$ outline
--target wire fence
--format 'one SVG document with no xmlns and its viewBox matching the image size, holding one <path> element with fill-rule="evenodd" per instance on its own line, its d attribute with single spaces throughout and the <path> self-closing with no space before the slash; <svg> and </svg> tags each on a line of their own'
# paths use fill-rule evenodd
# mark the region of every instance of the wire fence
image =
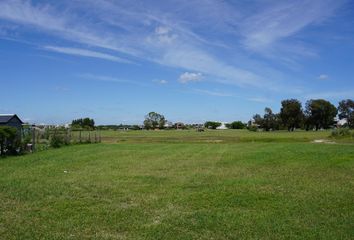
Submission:
<svg viewBox="0 0 354 240">
<path fill-rule="evenodd" d="M 92 143 L 101 143 L 101 132 L 98 130 L 84 130 L 60 129 L 54 128 L 48 129 L 44 129 L 33 127 L 23 132 L 23 139 L 27 144 L 27 151 L 38 151 L 47 149 L 50 147 L 55 147 L 53 148 L 59 147 L 65 145 L 77 144 Z"/>
</svg>

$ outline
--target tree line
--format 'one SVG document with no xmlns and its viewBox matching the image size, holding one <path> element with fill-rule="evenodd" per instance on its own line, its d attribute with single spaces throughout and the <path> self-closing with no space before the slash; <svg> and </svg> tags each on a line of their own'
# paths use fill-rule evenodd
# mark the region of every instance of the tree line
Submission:
<svg viewBox="0 0 354 240">
<path fill-rule="evenodd" d="M 306 102 L 304 110 L 301 103 L 298 99 L 287 99 L 282 101 L 281 102 L 281 108 L 279 113 L 274 113 L 271 108 L 265 108 L 263 116 L 259 114 L 255 114 L 252 120 L 248 124 L 249 128 L 255 127 L 263 129 L 266 131 L 273 130 L 286 129 L 289 131 L 293 131 L 297 128 L 302 128 L 306 130 L 314 129 L 315 130 L 332 128 L 336 123 L 335 119 L 338 114 L 338 119 L 346 119 L 345 127 L 354 128 L 354 100 L 348 99 L 340 101 L 337 107 L 328 101 L 323 99 L 312 99 Z"/>
</svg>

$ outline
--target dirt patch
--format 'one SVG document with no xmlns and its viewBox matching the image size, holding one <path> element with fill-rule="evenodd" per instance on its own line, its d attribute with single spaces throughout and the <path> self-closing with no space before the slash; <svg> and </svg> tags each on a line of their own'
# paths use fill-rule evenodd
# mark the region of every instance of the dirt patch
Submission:
<svg viewBox="0 0 354 240">
<path fill-rule="evenodd" d="M 332 144 L 336 144 L 336 142 L 325 139 L 317 139 L 311 142 L 313 143 L 317 143 Z"/>
</svg>

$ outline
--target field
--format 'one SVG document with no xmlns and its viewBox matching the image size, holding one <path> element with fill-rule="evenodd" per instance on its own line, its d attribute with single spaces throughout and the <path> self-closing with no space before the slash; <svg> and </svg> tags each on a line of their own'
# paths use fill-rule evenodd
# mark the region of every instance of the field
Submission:
<svg viewBox="0 0 354 240">
<path fill-rule="evenodd" d="M 0 159 L 0 239 L 354 239 L 354 147 L 352 138 L 336 140 L 329 138 L 330 132 L 276 132 L 270 133 L 226 130 L 201 132 L 189 131 L 170 131 L 102 132 L 102 143 L 78 145 L 49 150 L 23 156 Z"/>
</svg>

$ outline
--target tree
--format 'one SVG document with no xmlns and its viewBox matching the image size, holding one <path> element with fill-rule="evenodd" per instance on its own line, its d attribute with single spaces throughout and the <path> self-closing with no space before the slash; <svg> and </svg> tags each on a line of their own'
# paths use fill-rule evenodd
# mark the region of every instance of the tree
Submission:
<svg viewBox="0 0 354 240">
<path fill-rule="evenodd" d="M 164 116 L 158 113 L 154 112 L 150 112 L 151 113 L 147 113 L 149 114 L 145 116 L 144 125 L 145 128 L 148 129 L 157 129 L 155 128 L 163 129 L 166 122 L 166 120 Z"/>
<path fill-rule="evenodd" d="M 20 140 L 18 138 L 17 129 L 13 127 L 4 126 L 0 126 L 0 154 L 2 157 L 5 153 L 15 151 L 18 146 L 18 144 L 16 140 Z"/>
<path fill-rule="evenodd" d="M 71 124 L 73 128 L 79 128 L 90 129 L 94 129 L 95 127 L 95 123 L 93 119 L 87 118 L 79 118 L 81 119 L 76 119 L 72 120 L 72 124 Z"/>
<path fill-rule="evenodd" d="M 207 122 L 206 121 L 204 125 L 206 128 L 215 129 L 220 126 L 221 126 L 221 123 L 220 122 L 208 121 Z"/>
<path fill-rule="evenodd" d="M 281 104 L 282 105 L 279 116 L 283 124 L 288 130 L 289 131 L 293 131 L 296 127 L 300 127 L 303 120 L 303 115 L 302 106 L 300 101 L 296 99 L 288 99 L 282 101 Z"/>
<path fill-rule="evenodd" d="M 260 114 L 255 114 L 253 117 L 253 121 L 255 125 L 258 125 L 256 126 L 262 128 L 263 126 L 264 119 L 262 118 Z"/>
<path fill-rule="evenodd" d="M 227 127 L 231 129 L 244 129 L 246 126 L 247 125 L 240 121 L 235 121 L 229 124 L 227 124 Z"/>
<path fill-rule="evenodd" d="M 338 109 L 339 115 L 338 113 L 339 119 L 346 119 L 347 121 L 347 123 L 350 128 L 354 128 L 354 100 L 348 99 L 347 100 L 343 100 L 340 102 L 339 103 Z"/>
<path fill-rule="evenodd" d="M 277 130 L 279 129 L 279 125 L 277 119 L 278 118 L 277 114 L 274 114 L 271 109 L 267 107 L 264 111 L 265 111 L 263 118 L 262 126 L 261 127 L 267 131 L 272 130 Z"/>
<path fill-rule="evenodd" d="M 317 99 L 315 100 L 311 100 L 307 101 L 306 106 L 306 121 L 309 126 L 313 127 L 317 130 L 316 131 L 322 128 L 326 129 L 330 127 L 330 126 L 334 124 L 334 118 L 336 117 L 337 113 L 337 109 L 334 105 L 327 101 L 323 99 Z"/>
</svg>

